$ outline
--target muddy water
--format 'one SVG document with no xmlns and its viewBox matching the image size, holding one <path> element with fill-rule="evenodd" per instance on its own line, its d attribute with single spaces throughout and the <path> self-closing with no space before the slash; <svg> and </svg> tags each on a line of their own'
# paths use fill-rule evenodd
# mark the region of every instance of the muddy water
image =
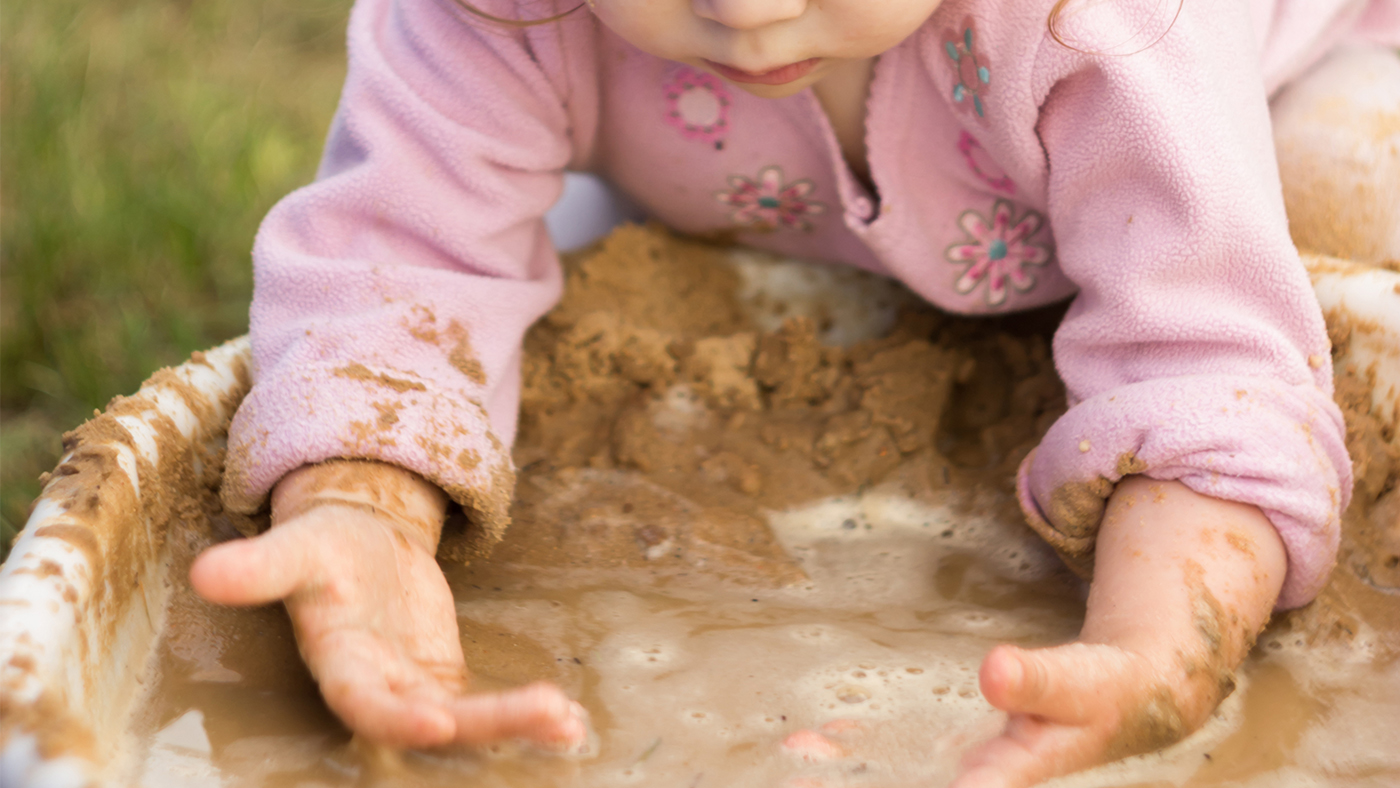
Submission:
<svg viewBox="0 0 1400 788">
<path fill-rule="evenodd" d="M 871 277 L 720 255 L 714 249 L 634 228 L 612 236 L 598 252 L 569 261 L 565 300 L 527 338 L 513 523 L 489 560 L 443 566 L 456 595 L 464 650 L 481 689 L 551 678 L 591 710 L 594 737 L 586 753 L 563 757 L 509 747 L 390 755 L 359 747 L 321 705 L 279 607 L 239 611 L 213 608 L 177 587 L 146 712 L 132 732 L 132 774 L 145 785 L 737 786 L 934 786 L 946 783 L 963 749 L 997 731 L 1003 720 L 977 693 L 976 668 L 992 644 L 1050 645 L 1071 639 L 1081 623 L 1084 587 L 1022 523 L 1008 486 L 1013 469 L 1065 406 L 1046 343 L 1054 313 L 1013 321 L 959 321 L 912 307 L 910 297 Z M 1400 577 L 1393 572 L 1398 463 L 1375 438 L 1388 429 L 1345 402 L 1361 484 L 1347 519 L 1340 567 L 1318 603 L 1273 623 L 1242 670 L 1238 688 L 1203 730 L 1169 750 L 1069 778 L 1065 785 L 1397 785 L 1400 777 Z M 259 528 L 215 509 L 175 533 L 176 576 L 202 546 Z M 821 730 L 835 748 L 802 747 L 803 730 Z M 454 521 L 444 534 L 449 544 L 471 527 Z"/>
<path fill-rule="evenodd" d="M 999 508 L 986 491 L 917 502 L 893 490 L 876 490 L 774 515 L 774 531 L 809 579 L 783 589 L 740 583 L 706 570 L 552 568 L 500 562 L 450 571 L 468 656 L 481 687 L 505 686 L 548 675 L 590 708 L 595 737 L 586 756 L 568 757 L 519 750 L 445 751 L 389 759 L 357 748 L 324 709 L 299 661 L 280 610 L 228 611 L 205 608 L 187 596 L 178 601 L 150 709 L 139 729 L 142 785 L 343 785 L 620 786 L 941 785 L 964 747 L 997 731 L 1002 719 L 975 690 L 980 657 L 997 641 L 1041 646 L 1072 638 L 1082 615 L 1079 586 L 1019 524 L 976 513 Z M 1365 623 L 1356 640 L 1311 646 L 1285 624 L 1272 627 L 1243 671 L 1239 689 L 1204 730 L 1170 750 L 1073 778 L 1075 785 L 1394 785 L 1400 778 L 1400 674 L 1380 635 Z M 843 751 L 827 760 L 810 760 L 782 745 L 789 734 L 824 727 Z M 586 487 L 633 483 L 607 471 L 580 481 Z M 550 524 L 521 522 L 519 531 Z"/>
</svg>

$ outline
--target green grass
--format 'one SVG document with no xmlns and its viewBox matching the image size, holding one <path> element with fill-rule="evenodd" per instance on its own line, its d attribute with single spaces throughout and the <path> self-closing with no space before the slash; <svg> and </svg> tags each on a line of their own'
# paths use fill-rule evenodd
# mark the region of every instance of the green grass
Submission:
<svg viewBox="0 0 1400 788">
<path fill-rule="evenodd" d="M 0 329 L 0 559 L 4 556 L 38 489 L 36 477 L 57 459 L 60 435 L 117 395 L 133 392 L 152 371 L 246 331 L 251 282 L 249 250 L 258 221 L 278 198 L 311 179 L 344 74 L 343 31 L 349 0 L 115 0 L 103 4 L 70 0 L 9 0 L 0 5 Z"/>
</svg>

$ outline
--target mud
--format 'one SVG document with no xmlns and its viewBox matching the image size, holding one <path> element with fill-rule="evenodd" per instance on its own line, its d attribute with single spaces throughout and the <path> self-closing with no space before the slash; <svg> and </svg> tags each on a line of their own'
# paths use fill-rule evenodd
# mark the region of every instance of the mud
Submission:
<svg viewBox="0 0 1400 788">
<path fill-rule="evenodd" d="M 1188 731 L 1181 712 L 1170 688 L 1163 686 L 1151 693 L 1146 703 L 1125 717 L 1120 729 L 1108 748 L 1108 759 L 1113 760 L 1165 748 L 1176 743 L 1186 736 Z"/>
<path fill-rule="evenodd" d="M 575 760 L 506 748 L 411 753 L 390 763 L 362 752 L 321 705 L 280 607 L 238 611 L 207 606 L 183 586 L 177 589 L 149 704 L 132 734 L 139 743 L 136 782 L 164 785 L 361 784 L 535 786 L 903 785 L 947 780 L 963 749 L 998 730 L 1002 718 L 976 692 L 976 665 L 994 642 L 1046 645 L 1071 639 L 1081 623 L 1083 585 L 1022 521 L 1011 487 L 1014 470 L 1065 406 L 1048 350 L 1057 310 L 1000 320 L 963 320 L 937 314 L 886 283 L 856 273 L 787 267 L 641 228 L 624 228 L 598 249 L 567 261 L 566 300 L 527 336 L 513 523 L 489 560 L 444 565 L 458 602 L 463 645 L 479 689 L 550 678 L 589 707 L 598 739 L 593 759 Z M 1072 778 L 1068 784 L 1358 784 L 1400 779 L 1400 737 L 1392 724 L 1400 699 L 1400 596 L 1396 596 L 1396 457 L 1376 436 L 1389 429 L 1368 411 L 1364 370 L 1338 382 L 1359 478 L 1334 579 L 1317 603 L 1273 622 L 1236 678 L 1239 687 L 1201 731 L 1167 750 Z M 171 536 L 178 576 L 204 545 L 260 530 L 260 522 L 222 512 L 212 489 L 198 498 L 204 513 Z M 1141 736 L 1161 745 L 1179 736 L 1179 715 L 1160 709 L 1141 720 Z M 879 307 L 861 310 L 822 294 L 844 289 Z M 825 745 L 804 748 L 796 733 L 820 729 Z M 1219 611 L 1202 599 L 1201 627 L 1218 626 Z"/>
<path fill-rule="evenodd" d="M 1387 660 L 1400 653 L 1400 452 L 1396 439 L 1400 410 L 1394 410 L 1388 419 L 1374 412 L 1371 390 L 1376 371 L 1347 366 L 1336 373 L 1336 401 L 1342 410 L 1347 428 L 1347 443 L 1355 476 L 1352 504 L 1344 514 L 1338 565 L 1331 581 L 1313 604 L 1287 615 L 1282 624 L 1311 644 L 1336 641 L 1354 643 L 1374 627 L 1380 632 Z M 1342 353 L 1356 330 L 1365 330 L 1340 313 L 1327 314 L 1329 336 L 1336 356 Z"/>
</svg>

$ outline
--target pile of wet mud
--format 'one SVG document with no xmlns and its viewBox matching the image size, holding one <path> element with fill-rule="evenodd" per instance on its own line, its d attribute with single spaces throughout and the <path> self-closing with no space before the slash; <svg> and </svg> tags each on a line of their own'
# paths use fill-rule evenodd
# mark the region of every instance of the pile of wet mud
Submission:
<svg viewBox="0 0 1400 788">
<path fill-rule="evenodd" d="M 892 482 L 915 499 L 948 489 L 992 488 L 1009 492 L 1014 469 L 1064 408 L 1064 391 L 1054 373 L 1045 330 L 1059 315 L 1053 311 L 1004 322 L 960 320 L 939 314 L 892 284 L 860 272 L 794 264 L 728 250 L 675 238 L 656 228 L 628 227 L 616 231 L 597 251 L 568 261 L 564 300 L 527 337 L 520 429 L 514 456 L 519 470 L 515 535 L 546 519 L 558 524 L 550 536 L 531 540 L 531 549 L 556 550 L 554 562 L 664 566 L 701 560 L 718 550 L 771 583 L 796 578 L 790 560 L 775 548 L 764 514 Z M 526 546 L 513 539 L 496 556 L 512 562 Z M 617 489 L 600 480 L 622 477 L 631 480 Z"/>
</svg>

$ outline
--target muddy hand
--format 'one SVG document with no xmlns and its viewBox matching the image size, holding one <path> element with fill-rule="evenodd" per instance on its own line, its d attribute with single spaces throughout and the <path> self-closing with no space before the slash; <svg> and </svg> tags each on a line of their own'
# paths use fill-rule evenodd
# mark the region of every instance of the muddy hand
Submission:
<svg viewBox="0 0 1400 788">
<path fill-rule="evenodd" d="M 1009 714 L 1003 734 L 967 753 L 953 788 L 1018 788 L 1107 762 L 1168 746 L 1198 728 L 1233 687 L 1233 675 L 1268 617 L 1281 587 L 1286 564 L 1283 545 L 1272 525 L 1257 508 L 1198 495 L 1180 483 L 1126 478 L 1110 498 L 1097 541 L 1095 574 L 1079 642 L 1031 651 L 1004 645 L 990 651 L 980 670 L 981 689 L 988 702 Z"/>
<path fill-rule="evenodd" d="M 949 788 L 1007 788 L 1031 785 L 1048 778 L 1077 771 L 1135 751 L 1165 746 L 1184 733 L 1179 717 L 1160 720 L 1160 726 L 1145 725 L 1146 741 L 1127 729 L 1133 725 L 1129 711 L 1153 703 L 1154 669 L 1144 658 L 1112 646 L 1076 643 L 1049 649 L 1024 650 L 1011 646 L 999 646 L 986 657 L 979 676 L 983 694 L 993 706 L 1009 713 L 1003 734 L 970 751 L 963 759 L 961 776 Z"/>
<path fill-rule="evenodd" d="M 298 646 L 328 705 L 353 732 L 377 743 L 401 747 L 426 747 L 449 743 L 478 744 L 521 738 L 554 748 L 580 744 L 586 734 L 583 710 L 554 686 L 542 683 L 498 693 L 463 695 L 468 676 L 462 653 L 452 595 L 430 547 L 436 543 L 376 509 L 347 497 L 347 502 L 322 503 L 277 519 L 278 501 L 274 501 L 274 528 L 257 538 L 220 544 L 201 554 L 189 573 L 196 592 L 212 603 L 253 606 L 283 599 L 294 625 Z"/>
</svg>

